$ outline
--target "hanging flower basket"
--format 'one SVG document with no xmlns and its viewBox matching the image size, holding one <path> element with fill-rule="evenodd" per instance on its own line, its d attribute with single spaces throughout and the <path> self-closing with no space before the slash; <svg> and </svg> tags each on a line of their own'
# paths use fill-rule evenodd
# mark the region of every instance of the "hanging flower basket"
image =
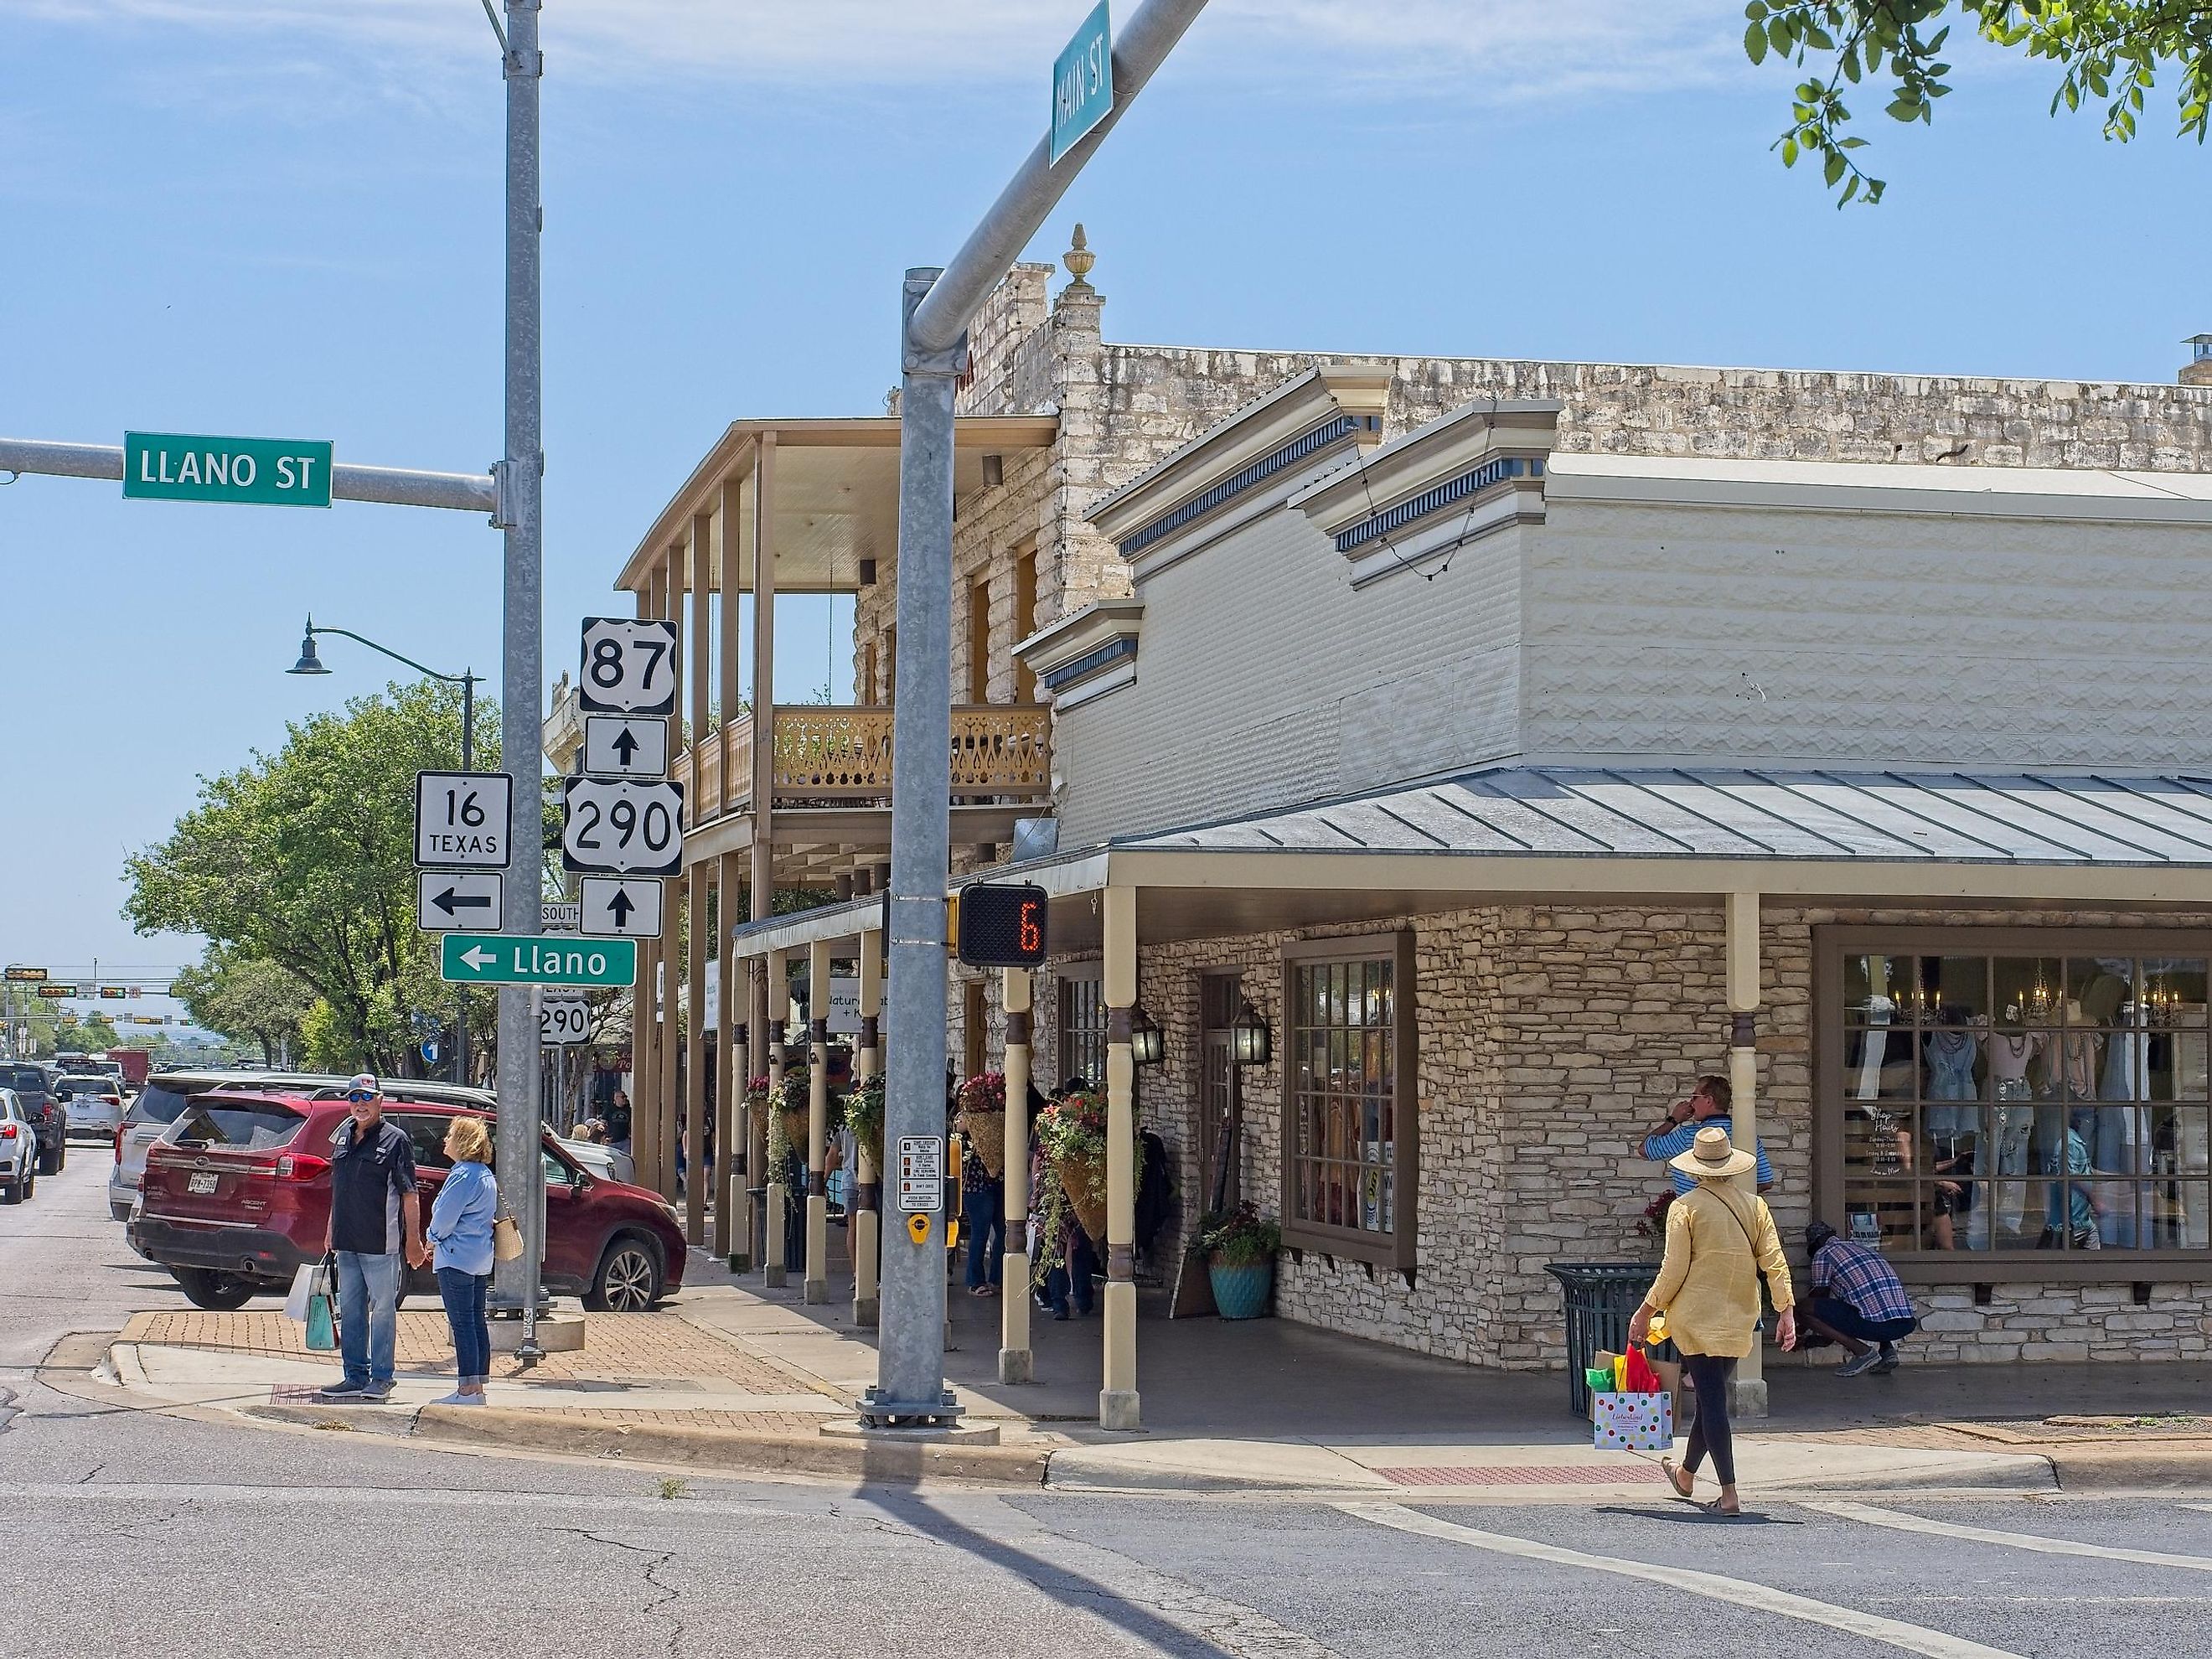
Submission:
<svg viewBox="0 0 2212 1659">
<path fill-rule="evenodd" d="M 1076 1218 L 1095 1245 L 1103 1248 L 1106 1242 L 1108 1180 L 1106 1137 L 1107 1101 L 1103 1091 L 1082 1091 L 1071 1094 L 1048 1106 L 1036 1120 L 1036 1133 Z M 1141 1172 L 1142 1136 L 1133 1135 L 1132 1188 Z"/>
<path fill-rule="evenodd" d="M 988 1073 L 971 1077 L 960 1084 L 956 1091 L 957 1124 L 993 1179 L 1004 1176 L 1006 1091 L 1003 1073 Z"/>
<path fill-rule="evenodd" d="M 884 1164 L 885 1083 L 881 1076 L 861 1080 L 845 1098 L 846 1125 L 852 1130 L 862 1155 L 866 1157 L 875 1179 L 881 1181 Z"/>
</svg>

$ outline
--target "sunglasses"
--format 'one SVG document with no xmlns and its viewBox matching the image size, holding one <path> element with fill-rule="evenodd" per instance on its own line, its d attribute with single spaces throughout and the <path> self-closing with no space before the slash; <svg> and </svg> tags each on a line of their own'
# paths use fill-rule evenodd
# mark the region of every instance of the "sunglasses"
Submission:
<svg viewBox="0 0 2212 1659">
<path fill-rule="evenodd" d="M 356 1091 L 349 1092 L 346 1097 L 350 1103 L 358 1104 L 370 1103 L 376 1099 L 376 1096 L 369 1092 Z"/>
</svg>

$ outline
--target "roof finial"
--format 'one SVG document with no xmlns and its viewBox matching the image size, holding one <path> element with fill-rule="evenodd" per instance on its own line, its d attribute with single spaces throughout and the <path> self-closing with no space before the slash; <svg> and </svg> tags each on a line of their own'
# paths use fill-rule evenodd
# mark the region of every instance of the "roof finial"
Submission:
<svg viewBox="0 0 2212 1659">
<path fill-rule="evenodd" d="M 1096 264 L 1096 255 L 1089 250 L 1085 227 L 1079 222 L 1074 228 L 1071 249 L 1063 256 L 1063 263 L 1073 279 L 1070 289 L 1087 293 L 1091 289 L 1086 277 Z"/>
</svg>

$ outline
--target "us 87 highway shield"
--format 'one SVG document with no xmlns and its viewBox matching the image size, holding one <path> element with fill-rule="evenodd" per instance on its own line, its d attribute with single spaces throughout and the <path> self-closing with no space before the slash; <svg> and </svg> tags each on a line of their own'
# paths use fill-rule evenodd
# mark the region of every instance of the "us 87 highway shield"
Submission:
<svg viewBox="0 0 2212 1659">
<path fill-rule="evenodd" d="M 674 875 L 681 872 L 684 787 L 672 781 L 571 777 L 564 781 L 563 866 L 568 871 L 589 874 Z"/>
</svg>

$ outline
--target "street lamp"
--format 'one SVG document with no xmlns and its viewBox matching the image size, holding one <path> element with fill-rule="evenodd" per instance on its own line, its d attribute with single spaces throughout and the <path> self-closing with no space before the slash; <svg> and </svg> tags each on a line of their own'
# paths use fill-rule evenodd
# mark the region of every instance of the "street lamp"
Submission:
<svg viewBox="0 0 2212 1659">
<path fill-rule="evenodd" d="M 322 676 L 331 672 L 319 658 L 316 642 L 319 635 L 336 635 L 352 640 L 409 667 L 428 678 L 461 685 L 463 696 L 462 771 L 473 771 L 473 694 L 479 679 L 471 669 L 459 677 L 440 672 L 351 630 L 313 624 L 311 616 L 307 619 L 299 659 L 287 672 L 301 676 Z M 467 993 L 465 988 L 455 987 L 458 1016 L 453 1059 L 453 1081 L 465 1085 L 468 1079 Z"/>
<path fill-rule="evenodd" d="M 351 630 L 313 624 L 311 615 L 307 620 L 299 660 L 286 672 L 301 676 L 325 676 L 331 672 L 320 660 L 316 643 L 318 636 L 328 635 L 348 638 L 378 652 L 430 678 L 462 687 L 464 699 L 461 770 L 473 771 L 473 692 L 481 678 L 466 670 L 460 677 L 440 672 Z"/>
</svg>

